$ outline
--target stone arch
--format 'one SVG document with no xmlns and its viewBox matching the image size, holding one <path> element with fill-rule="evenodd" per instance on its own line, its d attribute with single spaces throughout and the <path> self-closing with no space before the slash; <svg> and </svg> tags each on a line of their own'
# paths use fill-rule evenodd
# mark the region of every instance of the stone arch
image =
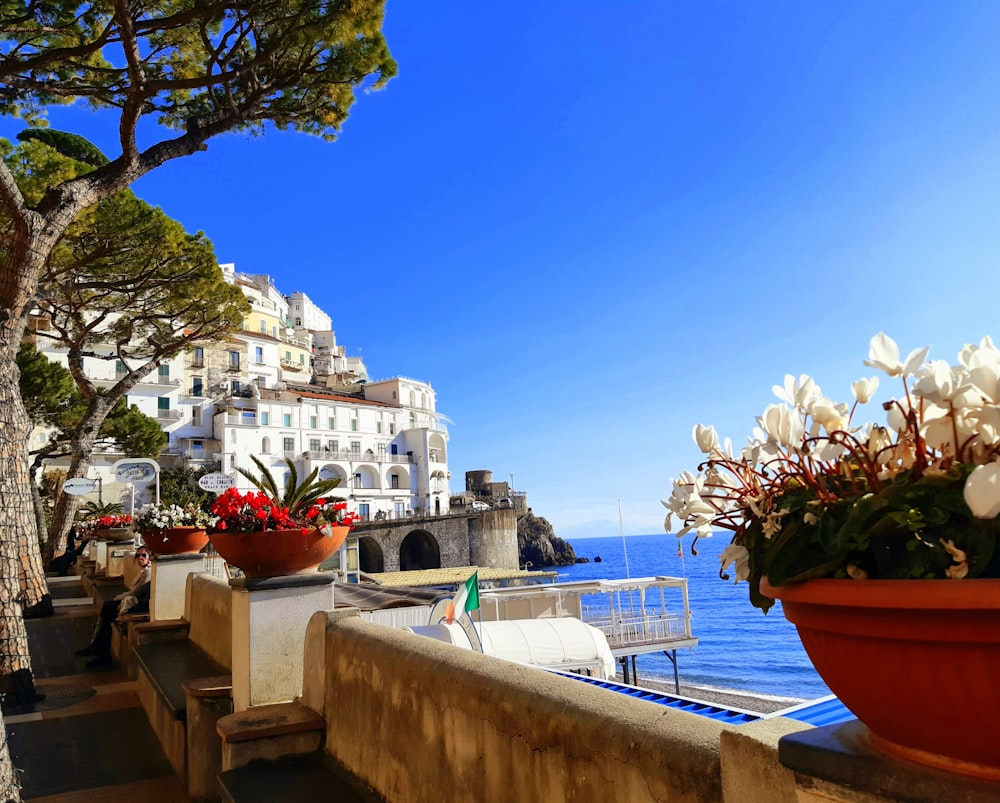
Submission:
<svg viewBox="0 0 1000 803">
<path fill-rule="evenodd" d="M 399 566 L 400 570 L 434 569 L 441 568 L 440 549 L 437 541 L 431 533 L 425 530 L 414 530 L 403 539 L 399 551 Z"/>
<path fill-rule="evenodd" d="M 376 539 L 370 536 L 364 536 L 359 539 L 359 567 L 362 572 L 369 573 L 380 573 L 385 571 L 384 566 L 384 558 L 382 549 Z"/>
</svg>

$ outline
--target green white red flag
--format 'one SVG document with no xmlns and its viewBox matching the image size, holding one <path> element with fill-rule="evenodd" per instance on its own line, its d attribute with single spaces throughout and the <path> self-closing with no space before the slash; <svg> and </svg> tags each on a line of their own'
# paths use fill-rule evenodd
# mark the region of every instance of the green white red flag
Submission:
<svg viewBox="0 0 1000 803">
<path fill-rule="evenodd" d="M 478 582 L 478 570 L 458 589 L 455 596 L 447 605 L 444 618 L 444 623 L 451 624 L 465 612 L 480 609 Z"/>
</svg>

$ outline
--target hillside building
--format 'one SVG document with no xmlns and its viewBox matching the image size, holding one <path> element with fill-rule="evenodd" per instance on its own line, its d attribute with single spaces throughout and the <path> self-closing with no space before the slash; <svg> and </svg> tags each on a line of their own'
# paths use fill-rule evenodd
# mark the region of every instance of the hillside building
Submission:
<svg viewBox="0 0 1000 803">
<path fill-rule="evenodd" d="M 284 296 L 267 275 L 238 273 L 232 263 L 220 266 L 226 280 L 242 290 L 252 305 L 241 330 L 227 340 L 201 343 L 165 363 L 128 393 L 127 401 L 158 421 L 170 439 L 158 462 L 163 467 L 184 465 L 195 468 L 213 466 L 234 477 L 242 490 L 252 486 L 235 468 L 255 469 L 249 456 L 257 456 L 279 480 L 287 473 L 286 459 L 292 461 L 300 477 L 317 468 L 322 477 L 342 480 L 334 495 L 348 499 L 349 509 L 366 519 L 402 518 L 416 514 L 437 515 L 449 513 L 447 429 L 436 409 L 436 397 L 430 383 L 399 377 L 370 383 L 362 359 L 347 356 L 345 348 L 337 343 L 330 316 L 300 291 Z M 129 510 L 133 489 L 115 481 L 112 465 L 125 456 L 111 447 L 97 447 L 89 476 L 100 480 L 102 501 L 122 501 Z M 83 358 L 86 373 L 100 384 L 113 385 L 127 370 L 110 355 Z M 47 334 L 41 318 L 33 328 L 38 351 L 65 365 L 66 353 Z M 151 501 L 156 489 L 151 485 L 135 488 L 135 506 Z M 33 434 L 34 443 L 44 442 L 45 430 Z M 67 460 L 53 460 L 47 467 L 66 466 Z"/>
</svg>

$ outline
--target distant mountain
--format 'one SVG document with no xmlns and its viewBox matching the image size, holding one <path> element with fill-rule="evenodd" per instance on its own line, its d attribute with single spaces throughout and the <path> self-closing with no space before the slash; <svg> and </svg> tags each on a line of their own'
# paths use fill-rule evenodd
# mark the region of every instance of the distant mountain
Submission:
<svg viewBox="0 0 1000 803">
<path fill-rule="evenodd" d="M 534 567 L 571 565 L 576 562 L 576 555 L 572 545 L 557 536 L 548 520 L 542 517 L 537 517 L 530 511 L 518 519 L 517 532 L 520 565 L 524 566 L 528 562 Z"/>
</svg>

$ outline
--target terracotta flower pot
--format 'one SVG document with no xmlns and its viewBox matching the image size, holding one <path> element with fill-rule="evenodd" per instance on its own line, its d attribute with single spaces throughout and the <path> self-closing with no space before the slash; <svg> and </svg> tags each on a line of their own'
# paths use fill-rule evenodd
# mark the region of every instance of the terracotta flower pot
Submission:
<svg viewBox="0 0 1000 803">
<path fill-rule="evenodd" d="M 146 545 L 157 555 L 170 555 L 190 553 L 198 553 L 208 542 L 207 530 L 193 526 L 179 526 L 160 530 L 143 530 L 143 539 Z"/>
<path fill-rule="evenodd" d="M 887 752 L 934 767 L 1000 781 L 1000 686 L 996 674 L 1000 661 L 1000 579 L 942 580 L 860 580 L 820 579 L 785 587 L 772 587 L 763 579 L 761 592 L 781 600 L 786 618 L 796 625 L 802 642 L 814 666 L 829 687 L 870 730 L 873 744 Z"/>
<path fill-rule="evenodd" d="M 98 528 L 92 531 L 92 537 L 98 540 L 115 541 L 120 541 L 127 540 L 133 537 L 133 533 L 130 527 L 115 527 L 113 528 Z"/>
<path fill-rule="evenodd" d="M 241 569 L 247 577 L 255 578 L 315 572 L 320 564 L 338 550 L 346 538 L 350 527 L 334 527 L 332 536 L 325 536 L 316 528 L 300 528 L 249 533 L 217 531 L 209 532 L 209 539 L 218 552 L 228 563 Z"/>
</svg>

